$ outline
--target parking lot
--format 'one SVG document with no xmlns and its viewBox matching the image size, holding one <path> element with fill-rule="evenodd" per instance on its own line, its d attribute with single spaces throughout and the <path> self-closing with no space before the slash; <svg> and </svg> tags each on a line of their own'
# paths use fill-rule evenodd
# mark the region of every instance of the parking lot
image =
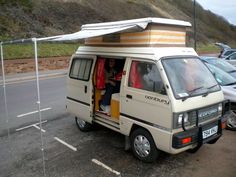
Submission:
<svg viewBox="0 0 236 177">
<path fill-rule="evenodd" d="M 131 152 L 124 151 L 123 136 L 102 127 L 97 127 L 95 130 L 88 133 L 83 133 L 78 130 L 71 116 L 66 114 L 57 119 L 46 122 L 43 126 L 44 131 L 43 134 L 45 158 L 45 168 L 46 176 L 166 176 L 187 176 L 224 176 L 231 177 L 235 176 L 236 170 L 235 159 L 236 161 L 235 150 L 236 141 L 235 132 L 229 131 L 224 131 L 223 137 L 214 145 L 205 145 L 195 154 L 184 153 L 177 155 L 170 155 L 162 153 L 159 159 L 154 164 L 145 164 L 134 158 Z M 7 136 L 1 137 L 1 161 L 0 166 L 1 176 L 43 176 L 43 168 L 40 137 L 39 131 L 36 127 L 31 127 L 11 134 L 8 140 Z"/>
<path fill-rule="evenodd" d="M 32 103 L 30 100 L 28 106 L 23 104 L 23 94 L 28 92 L 24 89 L 19 89 L 26 86 L 29 87 L 30 82 L 7 86 L 8 93 L 13 89 L 18 89 L 18 97 L 13 96 L 15 101 L 11 101 L 11 96 L 8 94 L 8 100 L 12 103 L 9 107 L 9 135 L 3 125 L 1 126 L 0 147 L 1 145 L 0 156 L 0 176 L 6 177 L 11 176 L 18 177 L 43 176 L 47 176 L 51 177 L 55 176 L 60 177 L 64 176 L 68 177 L 81 176 L 132 176 L 185 177 L 213 176 L 218 177 L 234 177 L 236 173 L 236 157 L 235 153 L 236 141 L 236 134 L 232 131 L 224 130 L 224 134 L 218 142 L 214 145 L 206 144 L 196 154 L 191 154 L 186 152 L 176 155 L 170 155 L 163 152 L 155 163 L 147 164 L 135 159 L 130 151 L 124 151 L 124 136 L 103 127 L 97 126 L 93 131 L 85 133 L 79 131 L 75 123 L 74 118 L 65 111 L 64 104 L 65 93 L 62 93 L 56 92 L 57 98 L 49 96 L 53 95 L 54 86 L 58 88 L 62 85 L 61 92 L 65 92 L 65 78 L 49 79 L 41 82 L 42 100 L 42 115 L 43 121 L 42 128 L 43 152 L 41 149 L 42 145 L 38 121 L 38 113 L 31 107 Z M 3 103 L 1 103 L 1 121 L 4 122 L 5 114 L 4 115 Z M 20 109 L 22 104 L 25 110 Z M 20 115 L 26 118 L 19 118 Z M 17 105 L 12 106 L 13 102 Z"/>
</svg>

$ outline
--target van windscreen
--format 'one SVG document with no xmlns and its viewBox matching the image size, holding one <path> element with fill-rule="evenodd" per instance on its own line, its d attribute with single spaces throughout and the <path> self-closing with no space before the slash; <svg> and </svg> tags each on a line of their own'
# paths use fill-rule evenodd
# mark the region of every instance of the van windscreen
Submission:
<svg viewBox="0 0 236 177">
<path fill-rule="evenodd" d="M 206 94 L 220 90 L 220 87 L 207 67 L 197 58 L 179 58 L 175 57 L 177 58 L 168 58 L 162 59 L 162 62 L 166 72 L 168 78 L 175 96 L 178 99 L 194 96 Z"/>
</svg>

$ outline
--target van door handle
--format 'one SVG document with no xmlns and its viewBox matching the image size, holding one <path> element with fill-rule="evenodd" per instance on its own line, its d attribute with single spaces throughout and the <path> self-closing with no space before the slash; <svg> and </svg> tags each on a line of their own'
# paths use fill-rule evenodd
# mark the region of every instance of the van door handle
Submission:
<svg viewBox="0 0 236 177">
<path fill-rule="evenodd" d="M 127 94 L 126 96 L 127 98 L 132 99 L 132 95 Z"/>
<path fill-rule="evenodd" d="M 87 86 L 85 84 L 84 88 L 84 92 L 87 93 Z"/>
</svg>

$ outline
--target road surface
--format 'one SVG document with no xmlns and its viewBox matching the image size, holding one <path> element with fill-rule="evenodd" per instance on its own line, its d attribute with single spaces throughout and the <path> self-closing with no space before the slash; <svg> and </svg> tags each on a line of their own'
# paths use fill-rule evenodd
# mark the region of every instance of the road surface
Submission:
<svg viewBox="0 0 236 177">
<path fill-rule="evenodd" d="M 12 131 L 25 125 L 39 121 L 39 116 L 37 112 L 38 108 L 36 102 L 37 102 L 37 98 L 36 81 L 30 81 L 22 82 L 22 81 L 11 84 L 6 85 L 7 105 L 8 111 L 8 119 L 6 114 L 6 111 L 4 101 L 3 92 L 3 88 L 4 87 L 0 86 L 0 128 L 0 135 L 7 132 L 7 126 Z M 65 114 L 66 83 L 66 75 L 57 78 L 53 78 L 40 80 L 40 89 L 42 117 L 43 120 L 49 120 Z"/>
</svg>

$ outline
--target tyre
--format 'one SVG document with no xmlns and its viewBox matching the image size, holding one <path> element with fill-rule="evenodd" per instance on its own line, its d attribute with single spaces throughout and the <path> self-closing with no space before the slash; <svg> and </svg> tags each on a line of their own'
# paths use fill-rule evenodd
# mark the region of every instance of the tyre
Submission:
<svg viewBox="0 0 236 177">
<path fill-rule="evenodd" d="M 140 128 L 133 131 L 130 138 L 131 138 L 131 146 L 134 156 L 144 162 L 150 163 L 155 161 L 159 155 L 160 153 L 161 152 L 157 149 L 153 139 L 150 133 L 147 130 Z"/>
<path fill-rule="evenodd" d="M 208 144 L 215 144 L 219 139 L 220 138 L 215 138 L 217 139 L 214 139 L 208 142 Z"/>
<path fill-rule="evenodd" d="M 78 127 L 80 131 L 85 132 L 90 131 L 92 128 L 92 124 L 88 123 L 85 121 L 79 118 L 75 117 L 76 124 Z"/>
<path fill-rule="evenodd" d="M 201 147 L 201 145 L 198 145 L 192 149 L 188 149 L 187 152 L 190 153 L 196 153 Z"/>
<path fill-rule="evenodd" d="M 230 130 L 236 131 L 236 111 L 231 111 L 231 112 L 227 120 L 227 124 L 226 127 L 229 131 Z"/>
</svg>

